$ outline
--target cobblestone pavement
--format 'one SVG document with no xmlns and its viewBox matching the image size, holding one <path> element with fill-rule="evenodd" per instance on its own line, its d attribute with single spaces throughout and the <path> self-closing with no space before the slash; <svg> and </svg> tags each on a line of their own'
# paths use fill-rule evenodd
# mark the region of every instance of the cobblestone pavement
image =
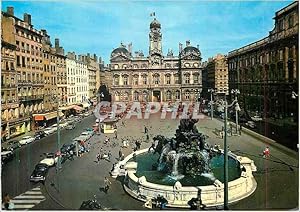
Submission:
<svg viewBox="0 0 300 212">
<path fill-rule="evenodd" d="M 121 180 L 109 177 L 112 184 L 107 194 L 103 193 L 104 181 L 104 177 L 108 176 L 113 164 L 117 161 L 118 153 L 120 149 L 122 139 L 130 139 L 130 141 L 138 139 L 143 141 L 141 148 L 148 148 L 151 144 L 146 142 L 146 136 L 144 133 L 144 127 L 147 126 L 149 130 L 150 140 L 155 135 L 160 134 L 170 138 L 174 135 L 179 123 L 179 119 L 173 120 L 169 119 L 163 120 L 160 119 L 160 114 L 151 115 L 149 120 L 141 120 L 133 119 L 118 121 L 118 139 L 115 139 L 113 134 L 107 136 L 111 138 L 111 143 L 116 142 L 117 146 L 103 144 L 106 135 L 95 135 L 90 139 L 91 149 L 89 153 L 85 153 L 82 157 L 78 157 L 73 161 L 68 161 L 64 164 L 62 169 L 57 173 L 53 169 L 49 174 L 46 184 L 46 188 L 50 195 L 67 209 L 78 209 L 84 200 L 92 199 L 95 194 L 98 201 L 104 206 L 111 209 L 134 210 L 146 209 L 142 207 L 143 203 L 136 200 L 127 195 L 122 186 Z M 280 149 L 270 147 L 271 157 L 267 159 L 262 158 L 261 154 L 266 144 L 245 134 L 240 136 L 234 136 L 228 137 L 228 145 L 230 150 L 239 155 L 247 156 L 252 159 L 257 167 L 257 171 L 254 175 L 258 185 L 256 191 L 249 197 L 230 206 L 231 209 L 245 210 L 250 209 L 285 209 L 298 207 L 298 160 L 280 151 Z M 196 124 L 199 131 L 209 136 L 207 142 L 211 145 L 218 144 L 223 148 L 223 139 L 214 133 L 216 127 L 219 131 L 224 124 L 220 121 L 207 117 Z M 96 163 L 96 156 L 101 147 L 108 152 L 111 151 L 112 155 L 111 161 L 101 160 L 99 164 Z M 131 146 L 122 150 L 125 155 L 131 154 L 135 142 L 131 142 Z M 124 121 L 124 126 L 122 125 L 122 121 Z"/>
</svg>

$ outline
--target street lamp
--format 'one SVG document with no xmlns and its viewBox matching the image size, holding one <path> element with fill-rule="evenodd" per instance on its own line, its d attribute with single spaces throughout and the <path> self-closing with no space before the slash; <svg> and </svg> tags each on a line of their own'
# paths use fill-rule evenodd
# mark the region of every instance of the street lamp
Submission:
<svg viewBox="0 0 300 212">
<path fill-rule="evenodd" d="M 225 98 L 225 101 L 221 100 L 221 105 L 224 109 L 225 114 L 224 121 L 224 210 L 228 210 L 229 209 L 228 206 L 228 154 L 227 137 L 227 114 L 228 108 L 233 106 L 234 104 L 236 108 L 239 107 L 236 98 L 229 106 L 226 100 Z"/>
<path fill-rule="evenodd" d="M 58 96 L 54 96 L 52 97 L 56 100 L 57 106 L 57 146 L 59 153 L 57 164 L 57 168 L 60 169 L 61 167 L 61 163 L 60 159 L 61 161 L 60 145 L 60 130 L 59 121 L 60 123 L 59 114 L 60 116 L 59 111 L 59 98 Z"/>
<path fill-rule="evenodd" d="M 214 89 L 208 89 L 208 91 L 211 95 L 211 99 L 210 103 L 211 109 L 211 120 L 213 120 L 213 108 L 214 110 L 213 105 L 213 98 L 212 100 L 213 97 Z"/>
<path fill-rule="evenodd" d="M 238 134 L 238 111 L 240 111 L 240 108 L 237 102 L 235 106 L 235 110 L 236 114 L 235 113 L 236 119 L 236 134 Z M 237 89 L 232 89 L 231 92 L 231 94 L 235 94 L 235 100 L 236 102 L 238 101 L 237 96 L 239 93 L 240 95 L 240 91 Z"/>
</svg>

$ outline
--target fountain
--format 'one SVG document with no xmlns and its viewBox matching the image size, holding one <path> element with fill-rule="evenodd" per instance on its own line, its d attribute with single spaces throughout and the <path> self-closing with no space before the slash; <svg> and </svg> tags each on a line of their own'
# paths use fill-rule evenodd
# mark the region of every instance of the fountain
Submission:
<svg viewBox="0 0 300 212">
<path fill-rule="evenodd" d="M 153 138 L 156 144 L 152 152 L 147 149 L 140 150 L 133 153 L 117 164 L 115 169 L 112 173 L 113 178 L 125 174 L 124 187 L 128 194 L 142 201 L 146 201 L 159 195 L 167 199 L 169 207 L 190 207 L 189 202 L 197 197 L 200 202 L 208 207 L 217 206 L 222 206 L 224 198 L 223 169 L 224 163 L 223 150 L 210 147 L 206 142 L 206 136 L 199 132 L 194 124 L 199 120 L 189 118 L 181 120 L 174 138 L 166 138 L 162 135 L 158 135 Z M 235 202 L 248 196 L 254 192 L 256 188 L 256 182 L 252 174 L 256 169 L 253 161 L 248 158 L 229 153 L 229 203 Z M 201 197 L 198 196 L 201 192 Z"/>
</svg>

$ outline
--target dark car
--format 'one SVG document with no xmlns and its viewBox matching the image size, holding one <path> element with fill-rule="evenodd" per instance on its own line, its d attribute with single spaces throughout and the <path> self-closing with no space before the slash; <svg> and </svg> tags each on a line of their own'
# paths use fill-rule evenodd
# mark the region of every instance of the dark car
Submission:
<svg viewBox="0 0 300 212">
<path fill-rule="evenodd" d="M 34 138 L 35 136 L 35 140 L 40 140 L 40 139 L 45 137 L 48 135 L 43 131 L 38 131 L 37 133 L 36 131 Z"/>
<path fill-rule="evenodd" d="M 48 165 L 43 163 L 40 163 L 36 165 L 35 168 L 30 177 L 30 181 L 33 182 L 40 182 L 44 183 L 45 182 L 47 173 L 49 169 L 49 166 Z"/>
<path fill-rule="evenodd" d="M 2 151 L 1 154 L 1 163 L 2 165 L 7 163 L 7 162 L 12 160 L 14 156 L 14 155 L 12 151 Z"/>
<path fill-rule="evenodd" d="M 75 151 L 76 147 L 73 143 L 69 144 L 65 144 L 60 148 L 62 149 L 60 149 L 62 154 L 65 154 L 70 152 L 71 151 Z"/>
<path fill-rule="evenodd" d="M 13 140 L 9 141 L 5 143 L 2 144 L 2 149 L 8 151 L 15 151 L 13 150 L 17 149 L 21 147 L 21 144 L 16 140 Z"/>
</svg>

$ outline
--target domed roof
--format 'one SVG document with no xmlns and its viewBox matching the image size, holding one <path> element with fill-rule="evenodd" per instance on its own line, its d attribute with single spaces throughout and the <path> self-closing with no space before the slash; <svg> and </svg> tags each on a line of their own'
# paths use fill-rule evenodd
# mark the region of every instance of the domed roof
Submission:
<svg viewBox="0 0 300 212">
<path fill-rule="evenodd" d="M 161 25 L 156 19 L 155 17 L 154 19 L 150 24 L 150 28 L 161 28 Z"/>
<path fill-rule="evenodd" d="M 128 53 L 129 55 L 129 51 L 124 47 L 119 47 L 115 49 L 112 51 L 112 54 L 121 53 L 123 53 L 127 55 Z"/>
<path fill-rule="evenodd" d="M 186 52 L 191 52 L 196 51 L 194 52 L 200 53 L 199 49 L 195 47 L 191 46 L 188 46 L 184 48 L 183 51 Z"/>
</svg>

